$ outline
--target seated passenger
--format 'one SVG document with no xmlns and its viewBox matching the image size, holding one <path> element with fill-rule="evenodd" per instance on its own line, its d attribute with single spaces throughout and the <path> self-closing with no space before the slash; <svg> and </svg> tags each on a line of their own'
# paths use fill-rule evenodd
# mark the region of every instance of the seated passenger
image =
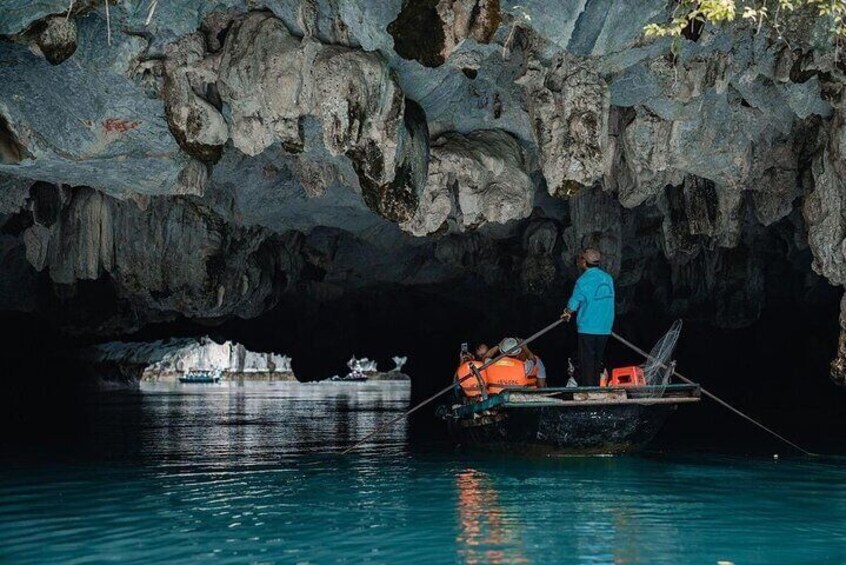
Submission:
<svg viewBox="0 0 846 565">
<path fill-rule="evenodd" d="M 473 359 L 480 361 L 484 361 L 487 357 L 487 354 L 489 350 L 488 346 L 484 343 L 480 343 L 476 348 L 473 353 L 468 352 L 463 350 L 460 356 L 460 362 L 462 362 Z"/>
<path fill-rule="evenodd" d="M 475 351 L 475 359 L 480 361 L 484 361 L 490 348 L 484 343 L 480 343 L 477 347 Z"/>
<path fill-rule="evenodd" d="M 482 343 L 477 346 L 473 355 L 467 352 L 461 354 L 460 364 L 455 374 L 455 380 L 467 398 L 476 398 L 482 396 L 482 389 L 485 384 L 485 371 L 481 371 L 478 375 L 472 376 L 471 364 L 475 367 L 480 367 L 484 364 L 485 356 L 488 351 L 488 346 Z"/>
<path fill-rule="evenodd" d="M 524 362 L 527 377 L 532 377 L 537 379 L 537 388 L 545 388 L 547 375 L 544 363 L 539 356 L 529 349 L 527 345 L 523 344 L 518 354 L 513 356 Z M 490 348 L 485 356 L 486 360 L 492 358 L 499 354 L 502 348 L 498 345 Z M 515 345 L 519 343 L 515 338 L 506 338 L 514 341 Z M 515 347 L 510 344 L 509 347 Z M 526 385 L 530 387 L 535 385 Z"/>
<path fill-rule="evenodd" d="M 496 394 L 506 388 L 525 387 L 537 387 L 540 365 L 533 361 L 529 367 L 527 354 L 528 348 L 522 347 L 517 339 L 508 337 L 502 340 L 499 345 L 491 348 L 485 357 L 493 358 L 503 351 L 506 355 L 488 367 L 485 372 L 485 380 L 487 384 L 487 390 L 489 394 Z"/>
<path fill-rule="evenodd" d="M 541 358 L 524 345 L 523 348 L 522 355 L 526 357 L 524 362 L 526 367 L 527 375 L 535 374 L 537 388 L 546 388 L 547 384 L 547 373 L 543 362 Z"/>
</svg>

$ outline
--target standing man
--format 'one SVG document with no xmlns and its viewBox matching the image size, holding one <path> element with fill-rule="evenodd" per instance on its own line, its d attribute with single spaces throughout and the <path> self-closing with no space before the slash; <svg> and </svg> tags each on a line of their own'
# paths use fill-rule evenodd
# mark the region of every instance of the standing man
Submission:
<svg viewBox="0 0 846 565">
<path fill-rule="evenodd" d="M 582 273 L 576 282 L 573 292 L 561 317 L 568 322 L 576 312 L 577 320 L 579 359 L 579 386 L 598 386 L 601 369 L 608 337 L 611 333 L 614 317 L 614 306 L 615 294 L 613 280 L 609 274 L 600 268 L 601 254 L 597 249 L 587 248 L 577 257 L 577 264 Z"/>
</svg>

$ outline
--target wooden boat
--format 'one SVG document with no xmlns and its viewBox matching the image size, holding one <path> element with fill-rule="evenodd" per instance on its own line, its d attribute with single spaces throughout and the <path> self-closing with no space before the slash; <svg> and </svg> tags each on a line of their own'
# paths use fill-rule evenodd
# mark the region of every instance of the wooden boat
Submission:
<svg viewBox="0 0 846 565">
<path fill-rule="evenodd" d="M 220 371 L 204 371 L 196 370 L 194 371 L 190 371 L 184 375 L 179 377 L 178 378 L 181 383 L 192 384 L 211 384 L 221 382 L 221 375 Z"/>
<path fill-rule="evenodd" d="M 440 407 L 438 415 L 447 422 L 451 433 L 461 444 L 498 450 L 555 455 L 613 455 L 637 452 L 648 444 L 679 405 L 698 402 L 700 398 L 699 385 L 678 385 L 623 387 L 518 388 L 506 389 L 481 401 Z"/>
</svg>

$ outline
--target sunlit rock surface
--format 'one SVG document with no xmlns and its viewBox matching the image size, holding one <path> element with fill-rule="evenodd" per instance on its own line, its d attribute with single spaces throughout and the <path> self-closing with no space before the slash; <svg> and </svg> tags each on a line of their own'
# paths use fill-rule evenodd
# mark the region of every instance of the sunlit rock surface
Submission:
<svg viewBox="0 0 846 565">
<path fill-rule="evenodd" d="M 292 381 L 296 380 L 291 367 L 291 357 L 274 353 L 260 353 L 249 351 L 242 345 L 228 341 L 219 344 L 205 336 L 199 339 L 183 338 L 146 342 L 111 342 L 93 346 L 83 352 L 84 360 L 98 369 L 98 373 L 117 381 L 135 382 L 144 381 L 174 381 L 192 371 L 220 371 L 223 379 L 272 380 Z"/>
<path fill-rule="evenodd" d="M 393 356 L 394 367 L 387 371 L 380 371 L 378 367 L 377 362 L 366 357 L 356 358 L 354 355 L 347 363 L 350 372 L 344 377 L 335 375 L 326 381 L 331 382 L 342 382 L 346 380 L 366 378 L 367 381 L 410 381 L 410 377 L 401 371 L 407 361 L 407 357 Z"/>
<path fill-rule="evenodd" d="M 525 86 L 530 118 L 534 126 L 541 168 L 551 195 L 565 197 L 573 195 L 582 187 L 591 185 L 600 179 L 604 170 L 608 143 L 608 88 L 604 78 L 597 71 L 597 62 L 589 58 L 575 57 L 565 53 L 555 57 L 547 67 L 531 59 L 526 74 L 517 81 Z"/>
<path fill-rule="evenodd" d="M 459 283 L 558 301 L 576 275 L 572 260 L 584 245 L 598 245 L 616 279 L 621 312 L 647 300 L 666 314 L 698 317 L 730 328 L 749 324 L 759 316 L 772 289 L 798 300 L 819 275 L 835 286 L 846 284 L 842 102 L 844 76 L 821 26 L 811 18 L 791 20 L 783 38 L 745 22 L 689 33 L 671 50 L 670 40 L 645 40 L 642 26 L 670 18 L 668 3 L 657 0 L 586 2 L 482 0 L 304 0 L 160 2 L 152 15 L 146 5 L 111 5 L 111 34 L 100 2 L 78 2 L 68 16 L 68 2 L 8 0 L 0 6 L 0 298 L 3 308 L 46 313 L 62 327 L 103 335 L 181 316 L 211 321 L 256 316 L 277 305 L 281 293 L 298 293 L 306 300 L 336 300 L 348 290 L 394 285 L 443 289 Z"/>
<path fill-rule="evenodd" d="M 510 134 L 499 130 L 482 130 L 473 132 L 466 136 L 456 133 L 447 133 L 432 142 L 428 180 L 415 215 L 409 221 L 399 224 L 403 229 L 419 236 L 429 235 L 442 229 L 460 231 L 471 230 L 489 222 L 502 224 L 528 217 L 532 210 L 535 186 L 528 175 L 522 148 Z"/>
<path fill-rule="evenodd" d="M 406 106 L 402 92 L 393 79 L 385 61 L 376 54 L 294 37 L 282 21 L 270 15 L 256 13 L 235 24 L 222 51 L 219 82 L 221 98 L 231 110 L 233 145 L 245 154 L 256 156 L 278 141 L 289 154 L 307 151 L 303 122 L 306 116 L 316 117 L 322 128 L 322 144 L 332 156 L 344 155 L 350 159 L 358 177 L 362 199 L 372 210 L 395 222 L 405 219 L 416 210 L 418 194 L 425 179 L 427 134 L 418 135 L 416 124 L 422 117 Z"/>
<path fill-rule="evenodd" d="M 174 136 L 184 151 L 203 161 L 214 162 L 219 159 L 224 145 L 229 138 L 229 128 L 220 110 L 220 100 L 217 91 L 217 76 L 218 56 L 205 61 L 205 38 L 198 31 L 168 46 L 167 52 L 168 56 L 164 63 L 164 81 L 162 87 L 162 96 L 169 125 Z"/>
</svg>

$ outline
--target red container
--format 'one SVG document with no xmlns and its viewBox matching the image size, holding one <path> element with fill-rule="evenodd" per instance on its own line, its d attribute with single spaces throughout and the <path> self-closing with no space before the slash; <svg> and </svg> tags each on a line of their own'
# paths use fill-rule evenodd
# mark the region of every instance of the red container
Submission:
<svg viewBox="0 0 846 565">
<path fill-rule="evenodd" d="M 613 368 L 609 386 L 645 386 L 644 372 L 641 366 L 628 366 L 628 367 Z"/>
</svg>

